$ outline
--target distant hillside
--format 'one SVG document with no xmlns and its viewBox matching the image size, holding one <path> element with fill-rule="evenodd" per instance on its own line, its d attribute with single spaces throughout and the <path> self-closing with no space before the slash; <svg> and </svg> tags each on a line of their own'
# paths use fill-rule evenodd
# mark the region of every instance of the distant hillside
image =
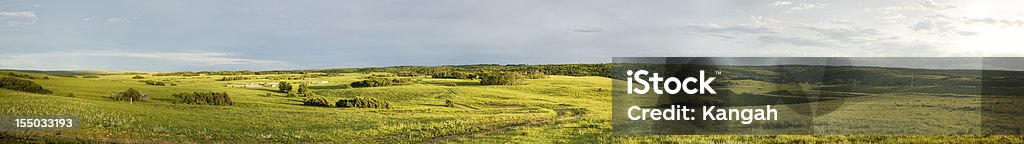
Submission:
<svg viewBox="0 0 1024 144">
<path fill-rule="evenodd" d="M 63 76 L 67 76 L 90 75 L 106 75 L 115 74 L 136 73 L 146 73 L 144 72 L 129 71 L 107 70 L 55 70 L 51 71 L 39 70 L 24 70 L 4 69 L 0 69 L 0 71 L 11 71 L 29 73 L 44 74 L 48 75 Z"/>
</svg>

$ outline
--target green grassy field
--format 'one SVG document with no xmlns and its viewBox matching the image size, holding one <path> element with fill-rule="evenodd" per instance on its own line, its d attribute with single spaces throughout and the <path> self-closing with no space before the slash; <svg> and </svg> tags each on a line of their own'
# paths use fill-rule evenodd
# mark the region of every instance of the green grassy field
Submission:
<svg viewBox="0 0 1024 144">
<path fill-rule="evenodd" d="M 776 143 L 861 142 L 919 142 L 964 143 L 992 142 L 1001 143 L 1022 143 L 1022 137 L 1017 135 L 807 135 L 650 136 L 612 135 L 612 80 L 606 77 L 584 76 L 552 76 L 542 79 L 528 79 L 525 85 L 501 86 L 479 84 L 479 80 L 453 79 L 436 79 L 425 77 L 414 77 L 411 84 L 384 87 L 348 88 L 342 86 L 374 74 L 344 73 L 338 76 L 311 78 L 300 80 L 272 80 L 260 79 L 229 81 L 216 81 L 223 76 L 164 76 L 142 75 L 146 79 L 131 79 L 134 75 L 103 75 L 98 78 L 86 78 L 51 76 L 33 81 L 55 93 L 46 95 L 0 89 L 0 115 L 10 116 L 59 115 L 72 115 L 81 117 L 81 128 L 77 130 L 45 131 L 0 131 L 0 141 L 11 142 L 104 142 L 127 143 L 219 143 L 307 142 L 322 143 L 443 143 L 447 142 L 468 143 L 654 143 L 666 142 L 701 143 L 737 143 L 760 142 Z M 280 81 L 296 82 L 311 81 L 328 81 L 328 84 L 314 84 L 310 86 L 314 93 L 334 101 L 345 98 L 370 97 L 386 100 L 393 105 L 392 109 L 346 108 L 303 106 L 301 97 L 288 97 L 272 88 L 234 88 L 225 85 L 240 82 L 275 82 Z M 924 106 L 895 110 L 882 108 L 891 103 L 873 103 L 877 101 L 908 101 L 907 105 L 927 105 L 928 103 L 913 100 L 952 100 L 960 97 L 945 97 L 926 94 L 913 94 L 909 96 L 873 95 L 854 98 L 847 101 L 869 100 L 873 102 L 853 103 L 874 109 L 844 109 L 835 111 L 824 120 L 849 121 L 857 123 L 876 123 L 865 117 L 854 117 L 858 111 L 937 111 L 944 106 Z M 181 103 L 170 94 L 195 91 L 228 92 L 235 103 L 230 106 L 192 105 Z M 148 100 L 140 102 L 115 101 L 104 97 L 110 93 L 123 91 L 129 87 L 150 95 Z M 734 88 L 738 92 L 762 94 L 772 91 L 751 86 Z M 139 80 L 151 80 L 177 84 L 175 86 L 150 86 Z M 934 122 L 938 125 L 965 121 L 960 119 L 947 119 Z M 966 103 L 947 107 L 971 107 L 972 103 Z M 455 107 L 445 107 L 446 100 L 454 101 Z M 758 81 L 744 81 L 750 85 L 765 84 Z M 850 127 L 847 125 L 822 125 L 823 127 Z M 917 118 L 928 124 L 932 122 L 922 118 Z M 247 75 L 255 77 L 265 77 L 269 75 Z M 45 75 L 31 74 L 40 78 Z"/>
</svg>

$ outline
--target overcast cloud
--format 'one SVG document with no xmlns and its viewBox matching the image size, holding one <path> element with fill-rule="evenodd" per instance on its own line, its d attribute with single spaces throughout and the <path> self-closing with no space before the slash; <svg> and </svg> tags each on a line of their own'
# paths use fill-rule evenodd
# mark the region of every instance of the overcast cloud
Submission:
<svg viewBox="0 0 1024 144">
<path fill-rule="evenodd" d="M 1024 2 L 1011 1 L 947 0 L 900 1 L 880 0 L 852 1 L 803 1 L 777 0 L 737 1 L 556 1 L 534 0 L 484 1 L 234 1 L 94 1 L 0 0 L 0 69 L 99 69 L 153 71 L 308 69 L 404 65 L 433 65 L 495 63 L 501 64 L 602 63 L 611 62 L 613 57 L 658 56 L 688 57 L 695 56 L 731 57 L 742 56 L 1003 56 L 1024 56 L 1024 40 L 1024 11 L 1019 8 Z"/>
</svg>

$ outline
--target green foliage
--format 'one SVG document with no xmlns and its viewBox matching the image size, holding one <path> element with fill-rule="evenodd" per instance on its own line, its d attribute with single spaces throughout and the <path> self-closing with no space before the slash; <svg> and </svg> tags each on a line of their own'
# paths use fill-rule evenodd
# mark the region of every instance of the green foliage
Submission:
<svg viewBox="0 0 1024 144">
<path fill-rule="evenodd" d="M 411 82 L 411 79 L 407 78 L 387 78 L 375 77 L 371 77 L 365 80 L 353 82 L 349 85 L 352 87 L 379 87 L 395 85 L 404 84 Z"/>
<path fill-rule="evenodd" d="M 93 75 L 88 75 L 86 76 L 81 77 L 83 78 L 99 78 L 99 76 Z"/>
<path fill-rule="evenodd" d="M 42 94 L 49 94 L 53 92 L 51 91 L 46 89 L 32 81 L 17 78 L 7 77 L 0 77 L 0 88 L 26 92 Z"/>
<path fill-rule="evenodd" d="M 147 85 L 160 86 L 167 86 L 168 84 L 163 82 L 150 80 L 142 80 L 144 81 L 140 81 L 146 83 Z"/>
<path fill-rule="evenodd" d="M 493 73 L 489 73 L 483 74 L 480 78 L 480 83 L 484 85 L 520 85 L 525 84 L 524 80 L 525 76 L 519 73 L 511 72 L 491 72 Z"/>
<path fill-rule="evenodd" d="M 172 95 L 179 99 L 181 103 L 189 104 L 206 105 L 232 105 L 233 103 L 229 96 L 226 92 L 216 93 L 218 92 L 194 92 L 190 93 L 187 92 L 183 93 L 177 93 Z"/>
<path fill-rule="evenodd" d="M 123 92 L 120 92 L 109 95 L 107 97 L 117 101 L 133 101 L 131 102 L 138 101 L 143 101 L 149 96 L 145 94 L 132 88 L 130 88 Z"/>
<path fill-rule="evenodd" d="M 144 79 L 146 78 L 140 75 L 135 75 L 137 76 L 133 76 L 132 79 Z"/>
<path fill-rule="evenodd" d="M 336 102 L 336 106 L 339 107 L 365 108 L 389 109 L 392 107 L 387 101 L 381 100 L 374 98 L 369 98 L 357 97 L 353 99 L 342 99 Z"/>
<path fill-rule="evenodd" d="M 280 81 L 278 85 L 279 91 L 283 93 L 287 93 L 291 92 L 292 88 L 292 86 L 291 84 L 284 81 Z"/>
<path fill-rule="evenodd" d="M 74 93 L 68 93 L 67 97 L 75 97 Z"/>
<path fill-rule="evenodd" d="M 223 77 L 220 79 L 217 80 L 220 81 L 228 81 L 241 80 L 245 80 L 254 79 L 251 77 L 235 76 L 231 77 Z"/>
<path fill-rule="evenodd" d="M 35 79 L 37 78 L 30 75 L 26 74 L 21 74 L 12 72 L 8 72 L 7 75 L 13 77 L 29 79 Z"/>
<path fill-rule="evenodd" d="M 268 97 L 274 96 L 271 94 L 273 93 L 267 93 L 263 96 Z"/>
<path fill-rule="evenodd" d="M 544 72 L 540 71 L 535 71 L 531 72 L 526 72 L 523 74 L 525 78 L 530 79 L 538 79 L 547 78 L 547 76 Z"/>
<path fill-rule="evenodd" d="M 455 107 L 454 101 L 453 101 L 449 99 L 445 99 L 445 106 L 448 107 Z"/>
<path fill-rule="evenodd" d="M 303 83 L 299 85 L 297 92 L 301 94 L 305 94 L 310 93 L 308 86 L 308 84 Z"/>
<path fill-rule="evenodd" d="M 316 106 L 331 107 L 334 105 L 324 97 L 316 96 L 317 97 L 313 97 L 305 98 L 303 102 L 304 105 L 312 106 Z"/>
<path fill-rule="evenodd" d="M 440 72 L 436 72 L 431 75 L 432 78 L 439 78 L 458 79 L 473 79 L 477 78 L 477 74 L 468 72 L 458 72 L 446 71 L 442 71 Z"/>
</svg>

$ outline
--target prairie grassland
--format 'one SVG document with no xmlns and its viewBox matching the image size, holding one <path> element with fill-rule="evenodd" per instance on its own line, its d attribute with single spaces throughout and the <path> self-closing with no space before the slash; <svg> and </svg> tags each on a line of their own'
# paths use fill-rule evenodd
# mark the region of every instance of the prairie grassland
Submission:
<svg viewBox="0 0 1024 144">
<path fill-rule="evenodd" d="M 1022 142 L 1021 136 L 997 136 L 956 135 L 950 136 L 882 135 L 824 135 L 812 136 L 798 135 L 766 136 L 750 135 L 728 136 L 633 136 L 612 134 L 611 79 L 603 77 L 552 76 L 548 78 L 527 80 L 525 85 L 500 86 L 480 85 L 478 80 L 440 79 L 414 76 L 411 84 L 383 87 L 347 88 L 343 85 L 364 79 L 373 74 L 347 73 L 340 76 L 310 78 L 303 80 L 272 80 L 258 79 L 231 81 L 216 81 L 222 76 L 162 76 L 142 75 L 145 79 L 132 79 L 133 75 L 104 75 L 97 78 L 80 78 L 51 76 L 47 79 L 32 79 L 55 93 L 46 95 L 0 89 L 0 115 L 8 116 L 35 115 L 72 115 L 81 117 L 81 128 L 77 130 L 47 131 L 0 131 L 1 142 L 101 142 L 130 143 L 216 143 L 220 142 L 243 143 L 275 142 L 352 143 L 432 143 L 445 142 L 468 143 L 613 143 L 681 142 L 685 143 L 760 142 L 777 143 L 808 142 L 943 142 L 964 143 L 987 142 Z M 330 83 L 309 85 L 314 93 L 334 101 L 345 98 L 372 97 L 389 101 L 394 109 L 381 109 L 323 107 L 303 106 L 301 97 L 289 97 L 273 88 L 233 88 L 225 85 L 238 82 L 275 82 L 279 81 L 295 82 L 312 81 L 326 81 Z M 938 107 L 910 107 L 896 111 L 882 107 L 888 103 L 852 103 L 859 105 L 848 110 L 834 112 L 822 120 L 850 120 L 854 123 L 876 123 L 867 118 L 855 117 L 860 111 L 887 112 L 912 111 L 930 112 Z M 235 104 L 230 106 L 192 105 L 179 103 L 172 93 L 193 92 L 227 92 Z M 105 95 L 133 88 L 149 95 L 148 100 L 143 102 L 112 101 Z M 927 95 L 904 97 L 878 95 L 861 99 L 888 99 L 907 101 L 932 98 Z M 176 86 L 150 86 L 139 80 L 150 80 L 176 84 Z M 769 91 L 752 87 L 743 91 L 750 93 L 765 93 Z M 954 118 L 936 122 L 940 124 L 955 123 L 963 119 Z M 455 107 L 446 107 L 446 100 L 453 100 Z M 970 107 L 971 104 L 964 104 L 950 107 Z M 823 125 L 846 128 L 850 125 Z M 929 120 L 921 118 L 923 124 L 932 124 Z M 905 105 L 927 105 L 914 102 Z M 964 130 L 957 128 L 936 130 Z"/>
</svg>

